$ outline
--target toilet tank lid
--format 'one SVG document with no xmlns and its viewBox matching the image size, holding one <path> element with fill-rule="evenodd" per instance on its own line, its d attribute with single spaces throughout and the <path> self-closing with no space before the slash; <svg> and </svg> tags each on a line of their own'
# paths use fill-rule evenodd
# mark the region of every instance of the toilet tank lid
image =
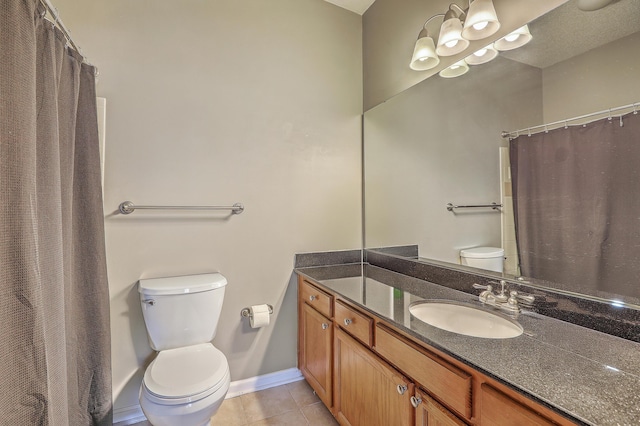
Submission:
<svg viewBox="0 0 640 426">
<path fill-rule="evenodd" d="M 502 248 L 492 247 L 476 247 L 474 248 L 464 249 L 460 251 L 460 256 L 468 258 L 488 258 L 499 257 L 504 256 L 504 251 Z"/>
<path fill-rule="evenodd" d="M 147 279 L 143 279 L 139 280 L 138 291 L 145 294 L 152 295 L 170 295 L 194 293 L 212 290 L 226 286 L 227 282 L 226 278 L 221 273 L 210 273 L 204 274 Z"/>
</svg>

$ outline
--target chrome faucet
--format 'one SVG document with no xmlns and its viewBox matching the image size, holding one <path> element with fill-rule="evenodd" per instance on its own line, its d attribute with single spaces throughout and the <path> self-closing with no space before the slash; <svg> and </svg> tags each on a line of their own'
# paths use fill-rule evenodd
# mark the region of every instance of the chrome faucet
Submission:
<svg viewBox="0 0 640 426">
<path fill-rule="evenodd" d="M 506 294 L 506 280 L 501 280 L 498 282 L 494 282 L 494 284 L 499 284 L 501 288 L 500 292 L 496 294 L 493 293 L 493 288 L 490 284 L 488 285 L 473 284 L 474 288 L 483 290 L 479 296 L 479 300 L 481 303 L 496 307 L 511 313 L 519 313 L 521 310 L 518 301 L 519 300 L 526 302 L 530 304 L 534 302 L 535 298 L 531 295 L 522 295 L 515 291 L 510 291 L 508 297 Z"/>
</svg>

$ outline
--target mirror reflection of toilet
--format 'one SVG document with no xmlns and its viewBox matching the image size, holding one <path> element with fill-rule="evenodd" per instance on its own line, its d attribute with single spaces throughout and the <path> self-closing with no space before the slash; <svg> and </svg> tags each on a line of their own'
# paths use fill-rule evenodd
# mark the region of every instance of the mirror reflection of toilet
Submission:
<svg viewBox="0 0 640 426">
<path fill-rule="evenodd" d="M 461 264 L 490 271 L 503 272 L 504 262 L 504 251 L 502 248 L 492 247 L 476 247 L 461 250 L 460 253 Z"/>
<path fill-rule="evenodd" d="M 139 289 L 144 320 L 151 347 L 160 353 L 147 368 L 140 389 L 139 398 L 142 409 L 149 422 L 155 426 L 206 426 L 224 400 L 230 385 L 230 376 L 228 362 L 224 354 L 211 344 L 215 335 L 221 311 L 227 279 L 219 273 L 139 280 Z"/>
</svg>

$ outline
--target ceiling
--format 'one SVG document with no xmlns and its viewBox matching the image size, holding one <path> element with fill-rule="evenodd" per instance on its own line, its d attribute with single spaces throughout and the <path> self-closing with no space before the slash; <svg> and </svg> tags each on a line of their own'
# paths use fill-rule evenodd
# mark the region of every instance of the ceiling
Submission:
<svg viewBox="0 0 640 426">
<path fill-rule="evenodd" d="M 617 0 L 602 9 L 587 12 L 579 9 L 577 1 L 570 1 L 530 23 L 529 28 L 534 39 L 529 44 L 520 49 L 500 53 L 502 56 L 540 68 L 544 68 L 624 37 L 640 31 L 640 9 L 638 0 Z"/>
<path fill-rule="evenodd" d="M 368 9 L 375 0 L 324 0 L 333 4 L 361 15 Z"/>
</svg>

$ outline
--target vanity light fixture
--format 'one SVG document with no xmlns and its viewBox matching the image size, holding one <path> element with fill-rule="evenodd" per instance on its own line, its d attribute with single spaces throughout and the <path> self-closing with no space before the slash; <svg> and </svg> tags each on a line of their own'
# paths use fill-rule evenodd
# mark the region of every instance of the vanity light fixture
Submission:
<svg viewBox="0 0 640 426">
<path fill-rule="evenodd" d="M 436 50 L 435 44 L 427 29 L 427 24 L 435 18 L 446 16 L 443 14 L 439 14 L 431 17 L 425 22 L 416 42 L 413 55 L 410 64 L 410 68 L 417 71 L 422 71 L 434 68 L 439 64 L 440 60 Z"/>
<path fill-rule="evenodd" d="M 475 0 L 470 2 L 466 20 L 465 20 L 462 35 L 466 40 L 481 40 L 494 34 L 500 29 L 500 24 L 492 0 Z"/>
<path fill-rule="evenodd" d="M 512 50 L 523 46 L 532 40 L 532 36 L 529 30 L 528 25 L 525 25 L 507 35 L 494 43 L 494 47 L 499 51 L 503 51 Z"/>
<path fill-rule="evenodd" d="M 417 71 L 424 71 L 436 67 L 440 61 L 440 56 L 454 56 L 464 51 L 470 45 L 469 40 L 478 40 L 488 37 L 497 32 L 500 26 L 492 0 L 468 0 L 468 9 L 463 9 L 455 3 L 450 4 L 446 13 L 432 16 L 425 23 L 418 36 L 410 63 L 410 68 Z M 437 44 L 427 29 L 428 22 L 438 17 L 443 17 L 443 21 L 438 32 Z M 484 58 L 486 63 L 491 59 L 494 52 L 490 51 L 488 56 Z M 467 63 L 459 67 L 457 62 L 452 67 L 468 69 Z M 453 74 L 447 70 L 444 74 Z"/>
<path fill-rule="evenodd" d="M 464 59 L 457 62 L 445 69 L 439 72 L 439 75 L 444 78 L 453 78 L 458 77 L 465 74 L 469 71 L 469 67 Z"/>
<path fill-rule="evenodd" d="M 478 65 L 486 63 L 494 59 L 498 56 L 498 51 L 494 48 L 493 44 L 491 44 L 477 51 L 465 58 L 465 62 L 470 65 Z"/>
<path fill-rule="evenodd" d="M 463 10 L 459 8 L 456 4 L 451 4 L 445 15 L 443 24 L 441 25 L 436 52 L 439 56 L 453 56 L 465 50 L 469 45 L 469 41 L 462 36 L 463 25 L 462 22 L 466 16 Z M 459 9 L 458 13 L 454 8 Z"/>
</svg>

